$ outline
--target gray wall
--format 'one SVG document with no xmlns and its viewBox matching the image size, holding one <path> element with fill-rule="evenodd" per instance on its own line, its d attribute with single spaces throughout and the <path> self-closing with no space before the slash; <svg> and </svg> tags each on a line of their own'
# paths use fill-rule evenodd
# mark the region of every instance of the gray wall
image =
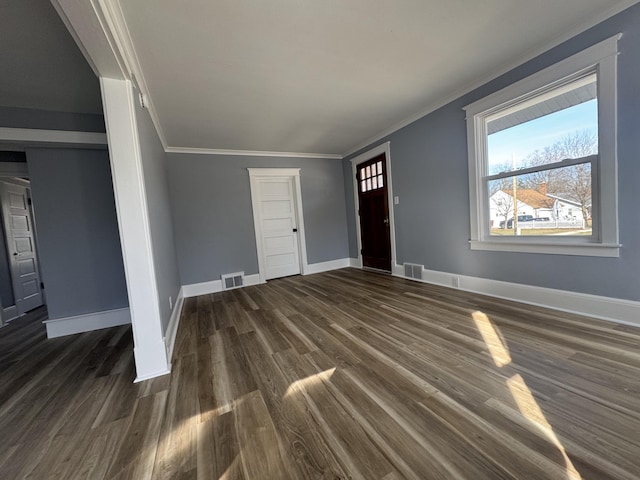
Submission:
<svg viewBox="0 0 640 480">
<path fill-rule="evenodd" d="M 39 253 L 50 319 L 54 319 L 127 307 L 128 301 L 118 229 L 108 153 L 102 150 L 28 148 L 26 152 L 31 184 L 35 220 L 37 225 Z"/>
<path fill-rule="evenodd" d="M 181 281 L 183 285 L 220 279 L 221 274 L 243 271 L 248 275 L 258 273 L 258 268 L 249 179 L 247 167 L 286 167 L 301 168 L 301 188 L 308 260 L 310 264 L 348 257 L 346 217 L 343 187 L 342 163 L 338 160 L 206 155 L 190 154 L 168 154 L 168 167 L 170 191 Z"/>
<path fill-rule="evenodd" d="M 172 219 L 167 180 L 165 153 L 149 114 L 147 110 L 142 108 L 136 101 L 136 114 L 142 158 L 144 182 L 147 199 L 153 256 L 156 278 L 156 284 L 163 330 L 165 332 L 171 316 L 171 310 L 169 304 L 169 296 L 175 303 L 180 287 L 180 281 L 176 256 Z"/>
<path fill-rule="evenodd" d="M 364 151 L 390 139 L 394 195 L 400 196 L 400 204 L 395 207 L 397 261 L 424 264 L 427 269 L 492 279 L 640 301 L 640 223 L 638 215 L 638 187 L 640 183 L 640 137 L 637 132 L 640 109 L 640 63 L 637 58 L 640 47 L 640 5 L 636 5 L 415 122 L 368 147 Z M 464 106 L 619 32 L 624 34 L 619 44 L 618 93 L 618 143 L 620 239 L 623 247 L 619 258 L 604 258 L 497 252 L 471 251 L 468 242 L 470 237 L 467 146 Z M 349 227 L 349 249 L 351 257 L 357 257 L 356 232 L 350 162 L 346 158 L 343 162 Z"/>
<path fill-rule="evenodd" d="M 6 107 L 0 107 L 0 127 L 61 130 L 68 131 L 101 132 L 106 132 L 103 115 L 99 114 L 73 113 L 24 108 Z"/>
</svg>

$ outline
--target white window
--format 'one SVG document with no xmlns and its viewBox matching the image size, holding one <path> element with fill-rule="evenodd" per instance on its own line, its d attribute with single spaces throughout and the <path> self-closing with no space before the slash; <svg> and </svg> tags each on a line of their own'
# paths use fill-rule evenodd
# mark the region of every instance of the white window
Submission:
<svg viewBox="0 0 640 480">
<path fill-rule="evenodd" d="M 499 91 L 466 107 L 469 162 L 471 217 L 471 249 L 596 256 L 618 256 L 616 128 L 616 81 L 617 35 Z"/>
</svg>

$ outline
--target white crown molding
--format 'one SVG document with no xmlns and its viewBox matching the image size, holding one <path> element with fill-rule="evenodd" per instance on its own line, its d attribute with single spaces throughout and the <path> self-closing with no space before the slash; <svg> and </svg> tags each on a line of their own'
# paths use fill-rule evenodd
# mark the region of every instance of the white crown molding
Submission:
<svg viewBox="0 0 640 480">
<path fill-rule="evenodd" d="M 102 20 L 102 25 L 109 37 L 113 39 L 113 43 L 112 47 L 118 57 L 122 59 L 123 66 L 125 73 L 139 91 L 139 93 L 145 97 L 145 106 L 149 111 L 151 118 L 163 147 L 166 151 L 167 145 L 166 139 L 145 78 L 122 10 L 117 0 L 95 0 L 100 8 L 96 8 Z"/>
<path fill-rule="evenodd" d="M 22 144 L 47 144 L 86 145 L 104 147 L 108 145 L 106 133 L 56 130 L 30 129 L 20 128 L 0 127 L 0 141 L 5 142 L 14 142 Z"/>
<path fill-rule="evenodd" d="M 118 0 L 91 0 L 87 2 L 79 2 L 75 0 L 52 0 L 53 4 L 93 69 L 98 75 L 113 78 L 121 78 L 116 70 L 120 69 L 126 78 L 135 80 L 146 99 L 146 104 L 162 145 L 167 153 L 191 153 L 217 155 L 227 155 L 342 159 L 359 151 L 464 95 L 489 82 L 614 15 L 639 2 L 640 0 L 625 0 L 620 2 L 584 23 L 521 56 L 515 61 L 510 61 L 492 73 L 459 89 L 446 97 L 428 105 L 421 110 L 355 146 L 342 154 L 328 154 L 233 150 L 203 149 L 176 147 L 169 147 L 167 142 L 144 75 Z M 101 53 L 108 43 L 114 57 L 109 58 Z M 86 12 L 94 10 L 93 20 L 88 25 L 85 19 L 93 17 Z M 95 33 L 99 28 L 104 35 L 99 35 Z"/>
<path fill-rule="evenodd" d="M 606 10 L 602 13 L 557 37 L 531 50 L 514 61 L 510 61 L 492 73 L 472 82 L 441 99 L 428 105 L 423 109 L 353 147 L 341 155 L 345 158 L 350 156 L 427 115 L 501 76 L 522 65 L 607 19 L 639 2 L 640 0 L 625 0 Z"/>
<path fill-rule="evenodd" d="M 243 150 L 206 149 L 202 148 L 178 147 L 168 147 L 164 149 L 166 153 L 190 154 L 209 155 L 244 156 L 280 157 L 289 158 L 327 159 L 334 159 L 341 160 L 343 156 L 339 154 L 302 153 L 292 152 L 259 151 Z"/>
</svg>

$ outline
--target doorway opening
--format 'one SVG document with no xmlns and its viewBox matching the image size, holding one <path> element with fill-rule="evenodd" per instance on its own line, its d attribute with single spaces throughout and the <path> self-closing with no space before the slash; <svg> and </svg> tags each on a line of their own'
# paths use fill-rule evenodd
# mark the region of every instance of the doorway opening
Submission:
<svg viewBox="0 0 640 480">
<path fill-rule="evenodd" d="M 354 198 L 356 210 L 358 247 L 359 264 L 364 268 L 392 273 L 395 262 L 395 243 L 394 220 L 392 187 L 390 161 L 390 146 L 388 142 L 352 159 L 354 179 Z"/>
<path fill-rule="evenodd" d="M 30 182 L 24 178 L 12 177 L 0 177 L 0 208 L 2 220 L 1 224 L 0 247 L 0 302 L 2 306 L 0 313 L 0 325 L 4 325 L 8 322 L 25 314 L 45 304 L 45 301 L 37 251 L 37 238 L 31 199 Z"/>
<path fill-rule="evenodd" d="M 291 275 L 304 274 L 307 267 L 307 261 L 300 181 L 300 169 L 272 168 L 249 168 L 252 204 L 255 232 L 260 282 Z"/>
</svg>

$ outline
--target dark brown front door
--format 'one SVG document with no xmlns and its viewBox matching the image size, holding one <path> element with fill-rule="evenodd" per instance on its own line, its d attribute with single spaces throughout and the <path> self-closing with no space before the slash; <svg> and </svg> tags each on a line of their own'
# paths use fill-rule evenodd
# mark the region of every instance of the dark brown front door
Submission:
<svg viewBox="0 0 640 480">
<path fill-rule="evenodd" d="M 391 272 L 391 252 L 389 215 L 387 193 L 386 156 L 382 154 L 357 166 L 357 175 L 359 206 L 359 211 L 362 251 L 363 266 Z"/>
</svg>

